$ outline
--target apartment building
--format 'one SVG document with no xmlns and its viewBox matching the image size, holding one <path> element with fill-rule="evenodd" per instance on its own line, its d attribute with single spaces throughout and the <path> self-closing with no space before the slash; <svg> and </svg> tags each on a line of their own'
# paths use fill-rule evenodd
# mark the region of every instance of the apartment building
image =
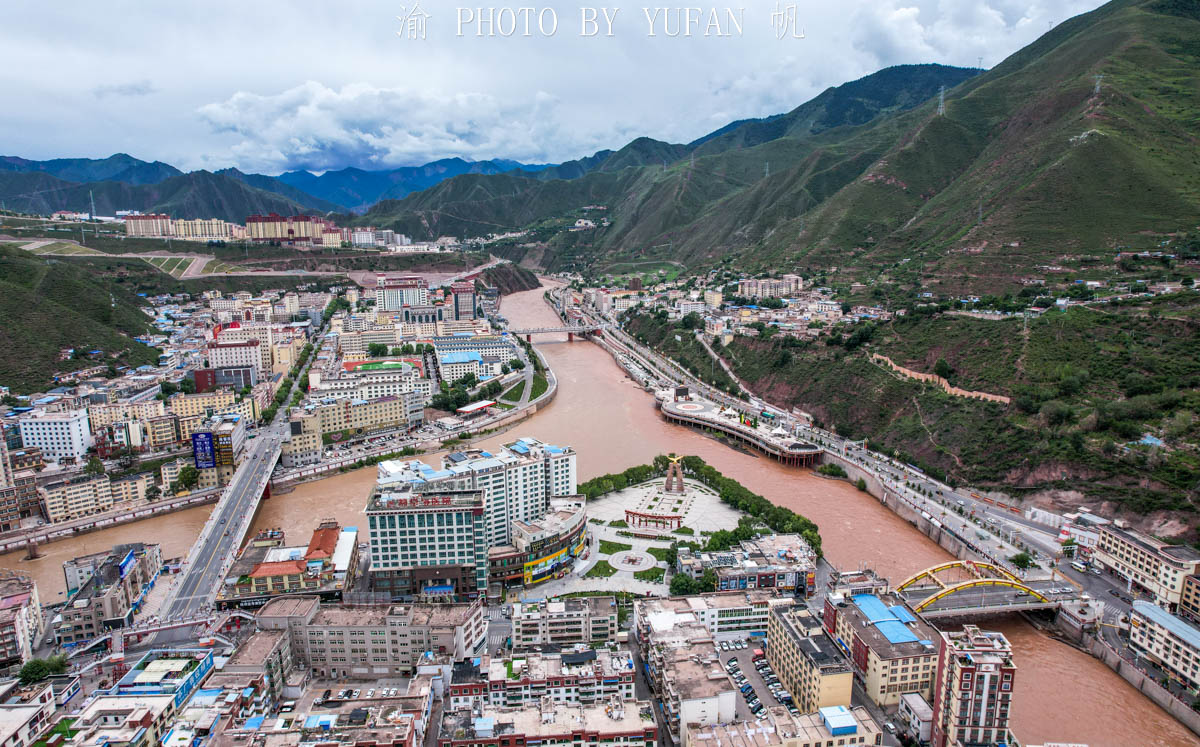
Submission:
<svg viewBox="0 0 1200 747">
<path fill-rule="evenodd" d="M 162 450 L 172 446 L 181 440 L 179 424 L 179 416 L 174 413 L 170 413 L 154 418 L 146 422 L 145 432 L 147 445 L 152 450 Z"/>
<path fill-rule="evenodd" d="M 320 419 L 312 413 L 300 411 L 292 413 L 289 419 L 289 437 L 281 446 L 281 464 L 286 468 L 297 468 L 319 463 L 322 455 L 322 436 Z"/>
<path fill-rule="evenodd" d="M 469 709 L 486 706 L 512 708 L 537 706 L 542 697 L 550 697 L 560 708 L 593 704 L 615 697 L 625 701 L 634 697 L 634 668 L 632 656 L 628 650 L 587 649 L 579 651 L 526 655 L 508 658 L 482 656 L 456 665 L 453 671 L 448 694 L 449 706 L 451 710 Z"/>
<path fill-rule="evenodd" d="M 174 236 L 186 240 L 217 241 L 241 239 L 246 237 L 246 230 L 243 226 L 215 218 L 188 220 L 174 220 Z"/>
<path fill-rule="evenodd" d="M 51 522 L 60 522 L 104 511 L 113 506 L 113 496 L 110 478 L 104 474 L 79 473 L 72 476 L 46 483 L 40 489 L 47 519 Z"/>
<path fill-rule="evenodd" d="M 973 625 L 966 625 L 961 632 L 943 632 L 934 695 L 931 746 L 936 747 L 951 747 L 963 745 L 1012 743 L 1009 727 L 1011 702 L 1016 670 L 1010 644 L 1002 633 L 983 631 Z"/>
<path fill-rule="evenodd" d="M 87 409 L 90 425 L 93 430 L 106 426 L 127 421 L 133 421 L 146 422 L 165 414 L 164 403 L 156 398 L 140 402 L 119 402 L 90 405 Z"/>
<path fill-rule="evenodd" d="M 657 730 L 651 704 L 643 701 L 623 701 L 614 697 L 601 704 L 565 708 L 557 706 L 551 697 L 540 699 L 537 708 L 484 708 L 479 712 L 446 710 L 442 715 L 438 730 L 437 747 L 492 747 L 496 745 L 575 744 L 603 747 L 656 747 L 658 741 Z"/>
<path fill-rule="evenodd" d="M 866 694 L 880 707 L 898 706 L 903 693 L 917 693 L 930 702 L 933 697 L 933 683 L 936 675 L 940 637 L 937 630 L 914 614 L 896 594 L 847 594 L 833 593 L 826 597 L 823 613 L 824 628 L 832 640 L 838 641 L 862 681 Z"/>
<path fill-rule="evenodd" d="M 433 392 L 432 381 L 422 376 L 419 368 L 409 361 L 386 360 L 361 364 L 337 377 L 327 377 L 315 371 L 309 374 L 311 396 L 346 396 L 359 399 L 370 399 L 419 392 L 424 403 L 428 404 Z"/>
<path fill-rule="evenodd" d="M 410 675 L 426 654 L 456 662 L 472 657 L 485 644 L 487 627 L 481 600 L 464 604 L 320 605 L 318 597 L 290 595 L 271 600 L 256 615 L 258 629 L 286 631 L 290 639 L 290 648 L 297 663 L 310 669 L 312 676 L 323 678 L 371 678 Z"/>
<path fill-rule="evenodd" d="M 481 490 L 415 492 L 410 486 L 387 487 L 379 484 L 370 494 L 365 511 L 368 523 L 371 560 L 370 581 L 372 589 L 395 597 L 429 593 L 464 595 L 482 595 L 487 583 L 487 542 L 484 524 L 484 496 Z"/>
<path fill-rule="evenodd" d="M 81 745 L 107 745 L 111 747 L 149 747 L 160 744 L 162 737 L 168 732 L 179 706 L 173 694 L 160 694 L 146 695 L 138 694 L 95 697 L 87 702 L 70 727 L 77 733 L 69 743 Z"/>
<path fill-rule="evenodd" d="M 1114 525 L 1100 526 L 1099 541 L 1093 554 L 1093 561 L 1101 565 L 1106 571 L 1132 583 L 1134 587 L 1153 595 L 1155 603 L 1173 612 L 1178 608 L 1183 592 L 1185 576 L 1197 574 L 1200 567 L 1200 551 L 1186 545 L 1171 545 L 1134 530 L 1121 528 Z"/>
<path fill-rule="evenodd" d="M 347 436 L 367 434 L 386 429 L 398 429 L 405 430 L 420 425 L 423 421 L 424 397 L 415 391 L 404 394 L 365 400 L 361 399 L 328 397 L 321 399 L 311 412 L 317 419 L 321 434 L 341 433 Z"/>
<path fill-rule="evenodd" d="M 436 470 L 418 460 L 381 462 L 377 467 L 379 485 L 389 487 L 408 485 L 418 490 L 433 485 L 438 489 L 483 491 L 486 511 L 487 546 L 513 545 L 513 523 L 517 521 L 536 522 L 548 511 L 550 498 L 575 495 L 577 486 L 576 454 L 572 448 L 549 445 L 532 438 L 522 438 L 506 445 L 496 453 L 476 449 L 463 452 L 455 452 L 443 457 L 441 469 Z"/>
<path fill-rule="evenodd" d="M 1193 690 L 1200 687 L 1200 629 L 1154 604 L 1141 600 L 1135 600 L 1130 614 L 1130 646 L 1145 657 L 1169 672 Z"/>
<path fill-rule="evenodd" d="M 696 621 L 672 624 L 651 616 L 639 615 L 635 601 L 635 616 L 639 623 L 637 631 L 647 678 L 653 697 L 660 701 L 663 721 L 672 740 L 679 743 L 684 725 L 709 726 L 735 721 L 738 696 L 737 689 L 723 667 L 711 635 L 705 626 Z"/>
<path fill-rule="evenodd" d="M 34 648 L 38 646 L 46 626 L 36 582 L 28 576 L 7 570 L 0 570 L 0 666 L 19 665 L 32 657 Z"/>
<path fill-rule="evenodd" d="M 260 375 L 265 375 L 271 372 L 270 364 L 263 370 L 262 365 L 262 355 L 260 351 L 260 342 L 257 338 L 244 341 L 212 342 L 206 346 L 206 357 L 210 368 L 225 368 L 249 366 L 258 367 Z"/>
<path fill-rule="evenodd" d="M 819 618 L 803 604 L 776 605 L 772 610 L 768 626 L 766 654 L 767 660 L 785 688 L 792 696 L 796 708 L 803 713 L 815 711 L 819 708 L 850 705 L 854 674 L 850 663 L 834 643 L 824 635 Z"/>
<path fill-rule="evenodd" d="M 126 234 L 131 237 L 143 237 L 158 238 L 172 236 L 174 231 L 172 218 L 164 214 L 148 214 L 144 215 L 129 215 L 125 217 L 125 224 Z"/>
<path fill-rule="evenodd" d="M 591 597 L 546 600 L 512 605 L 512 644 L 514 649 L 540 647 L 552 645 L 568 646 L 616 640 L 618 613 L 615 596 L 596 596 Z"/>
<path fill-rule="evenodd" d="M 376 290 L 376 297 L 379 310 L 384 311 L 399 311 L 408 306 L 427 306 L 429 302 L 429 288 L 428 283 L 424 278 L 413 276 L 398 276 L 381 274 L 377 277 Z"/>
<path fill-rule="evenodd" d="M 57 708 L 57 704 L 52 685 L 46 682 L 34 684 L 23 689 L 15 678 L 0 684 L 0 745 L 7 747 L 28 747 L 38 742 L 40 737 L 51 725 L 50 721 Z"/>
<path fill-rule="evenodd" d="M 60 461 L 78 461 L 84 458 L 87 451 L 94 443 L 87 411 L 82 409 L 53 412 L 38 410 L 21 417 L 18 422 L 22 446 L 40 448 L 45 458 Z"/>
<path fill-rule="evenodd" d="M 761 535 L 723 552 L 695 551 L 682 547 L 678 554 L 676 570 L 697 579 L 707 570 L 713 570 L 718 580 L 717 588 L 722 591 L 766 588 L 788 590 L 799 590 L 809 596 L 815 589 L 816 555 L 806 541 L 799 534 Z"/>
<path fill-rule="evenodd" d="M 451 283 L 450 292 L 454 320 L 470 320 L 476 318 L 476 309 L 475 286 L 473 281 Z"/>
<path fill-rule="evenodd" d="M 286 245 L 322 245 L 324 235 L 327 229 L 336 229 L 333 223 L 317 216 L 302 215 L 286 216 L 271 213 L 267 215 L 252 215 L 247 217 L 246 222 L 247 237 L 252 241 L 258 243 L 276 243 Z"/>
<path fill-rule="evenodd" d="M 132 626 L 136 610 L 158 577 L 163 565 L 160 546 L 156 544 L 132 543 L 114 546 L 111 552 L 80 557 L 63 563 L 69 589 L 72 581 L 76 582 L 75 590 L 51 622 L 57 644 L 76 643 L 92 639 L 111 629 Z"/>
<path fill-rule="evenodd" d="M 262 691 L 272 705 L 283 700 L 285 686 L 297 668 L 297 664 L 291 645 L 293 640 L 286 630 L 258 630 L 251 634 L 245 641 L 241 642 L 221 668 L 220 675 L 234 677 L 240 675 L 261 683 Z"/>
<path fill-rule="evenodd" d="M 0 531 L 7 531 L 20 527 L 23 519 L 36 516 L 44 516 L 44 510 L 41 496 L 37 484 L 36 474 L 31 469 L 14 473 L 7 487 L 0 488 Z"/>
<path fill-rule="evenodd" d="M 136 474 L 111 480 L 109 484 L 112 495 L 112 501 L 114 505 L 120 503 L 137 503 L 146 501 L 149 489 L 154 485 L 153 473 L 138 473 Z"/>
<path fill-rule="evenodd" d="M 199 416 L 205 417 L 215 414 L 225 413 L 233 407 L 237 399 L 237 395 L 231 390 L 216 390 L 211 392 L 189 394 L 183 393 L 176 393 L 167 398 L 167 410 L 180 418 Z"/>
<path fill-rule="evenodd" d="M 767 631 L 771 608 L 791 604 L 790 600 L 766 589 L 738 592 L 711 592 L 687 597 L 653 598 L 638 601 L 635 605 L 635 624 L 652 617 L 661 625 L 696 622 L 702 625 L 713 635 L 722 638 L 745 638 L 751 634 L 761 635 Z"/>
<path fill-rule="evenodd" d="M 798 292 L 803 289 L 803 280 L 800 276 L 793 274 L 785 274 L 779 278 L 741 279 L 738 284 L 738 295 L 747 298 L 766 298 L 784 296 Z"/>
</svg>

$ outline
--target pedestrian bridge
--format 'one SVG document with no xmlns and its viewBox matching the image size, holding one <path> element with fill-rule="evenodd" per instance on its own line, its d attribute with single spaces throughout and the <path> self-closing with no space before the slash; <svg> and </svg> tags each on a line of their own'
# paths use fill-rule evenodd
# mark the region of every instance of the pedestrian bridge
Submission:
<svg viewBox="0 0 1200 747">
<path fill-rule="evenodd" d="M 1064 580 L 1051 577 L 1031 580 L 991 562 L 964 560 L 956 560 L 922 570 L 900 583 L 895 589 L 914 611 L 928 618 L 949 617 L 959 618 L 1058 608 L 1062 603 L 1079 599 L 1079 589 Z"/>
</svg>

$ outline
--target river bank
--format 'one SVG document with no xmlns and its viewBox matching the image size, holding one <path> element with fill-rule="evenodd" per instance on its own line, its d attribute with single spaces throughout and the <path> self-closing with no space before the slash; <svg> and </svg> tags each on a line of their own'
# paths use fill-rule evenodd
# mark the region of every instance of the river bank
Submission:
<svg viewBox="0 0 1200 747">
<path fill-rule="evenodd" d="M 520 435 L 531 435 L 547 442 L 573 446 L 578 453 L 579 481 L 649 461 L 659 453 L 694 454 L 753 491 L 818 523 L 827 559 L 845 570 L 867 565 L 896 580 L 952 557 L 944 550 L 853 484 L 819 478 L 812 472 L 741 453 L 704 434 L 667 423 L 655 410 L 652 396 L 631 380 L 604 349 L 586 341 L 566 342 L 566 336 L 546 335 L 534 340 L 556 377 L 560 395 L 508 434 L 483 437 L 477 445 L 493 447 Z M 984 623 L 987 628 L 1003 631 L 1013 644 L 1019 677 L 1014 696 L 1014 730 L 1023 743 L 1084 742 L 1092 746 L 1197 744 L 1192 734 L 1096 659 L 1034 630 L 1020 619 L 1012 618 Z M 365 468 L 297 486 L 293 492 L 264 501 L 252 528 L 283 527 L 290 543 L 305 543 L 316 524 L 327 516 L 349 526 L 365 527 L 363 509 L 375 478 L 375 468 Z M 36 561 L 43 570 L 36 574 L 62 585 L 61 561 L 117 543 L 154 537 L 167 556 L 186 554 L 209 510 L 201 507 L 194 521 L 188 512 L 88 535 L 85 548 L 73 540 L 48 546 L 57 556 Z M 501 311 L 516 326 L 551 326 L 558 323 L 538 289 L 504 298 Z M 0 557 L 0 565 L 28 571 L 13 554 Z M 443 452 L 434 452 L 416 458 L 435 465 Z M 62 598 L 43 594 L 47 602 Z"/>
</svg>

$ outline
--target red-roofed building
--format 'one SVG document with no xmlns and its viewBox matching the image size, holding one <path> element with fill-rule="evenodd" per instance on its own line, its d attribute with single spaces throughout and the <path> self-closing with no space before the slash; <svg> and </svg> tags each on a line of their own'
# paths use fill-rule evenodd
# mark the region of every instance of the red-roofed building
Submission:
<svg viewBox="0 0 1200 747">
<path fill-rule="evenodd" d="M 219 609 L 237 607 L 248 608 L 260 606 L 276 595 L 300 592 L 318 595 L 327 600 L 339 601 L 348 582 L 355 575 L 357 562 L 357 530 L 342 527 L 335 520 L 326 520 L 314 531 L 307 546 L 284 546 L 282 532 L 274 531 L 268 537 L 258 536 L 244 549 L 231 570 L 230 577 L 236 577 L 236 583 L 223 586 L 218 592 L 217 605 Z"/>
<path fill-rule="evenodd" d="M 332 559 L 340 532 L 340 528 L 335 523 L 331 526 L 327 523 L 315 530 L 313 534 L 304 557 L 306 561 L 324 560 Z"/>
</svg>

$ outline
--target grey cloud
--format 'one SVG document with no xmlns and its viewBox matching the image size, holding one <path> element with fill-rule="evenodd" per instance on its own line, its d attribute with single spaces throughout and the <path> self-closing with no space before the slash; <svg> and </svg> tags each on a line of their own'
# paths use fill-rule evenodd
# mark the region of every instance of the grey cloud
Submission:
<svg viewBox="0 0 1200 747">
<path fill-rule="evenodd" d="M 93 95 L 98 98 L 104 98 L 112 96 L 121 97 L 142 97 L 155 93 L 158 89 L 154 87 L 150 81 L 145 79 L 122 84 L 101 85 L 93 88 Z"/>
</svg>

